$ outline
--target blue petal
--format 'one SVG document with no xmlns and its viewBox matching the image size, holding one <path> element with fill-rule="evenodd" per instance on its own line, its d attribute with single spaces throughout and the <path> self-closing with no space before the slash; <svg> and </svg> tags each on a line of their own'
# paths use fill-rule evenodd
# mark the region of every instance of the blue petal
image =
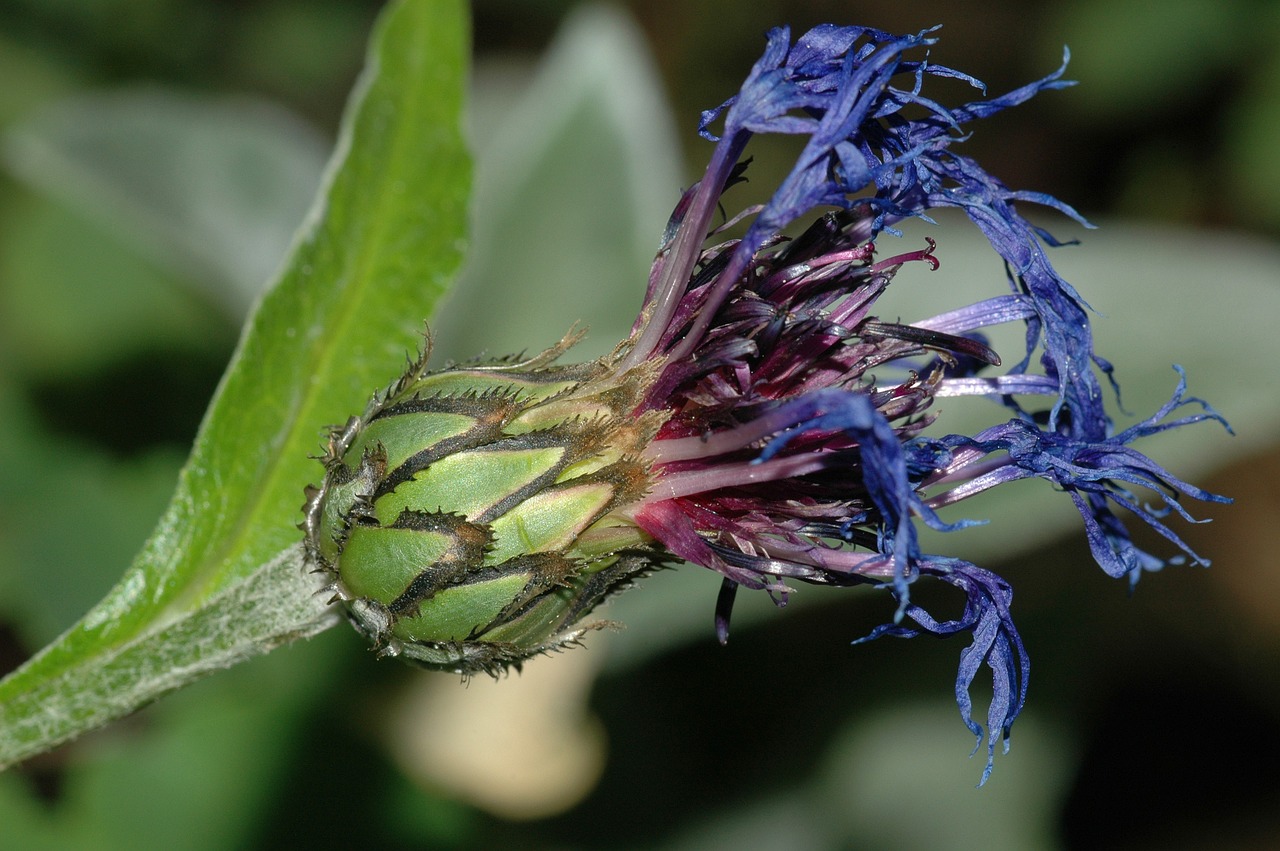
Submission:
<svg viewBox="0 0 1280 851">
<path fill-rule="evenodd" d="M 1167 562 L 1135 547 L 1123 523 L 1110 511 L 1110 501 L 1132 512 L 1198 564 L 1207 564 L 1160 519 L 1170 510 L 1191 521 L 1177 499 L 1181 494 L 1208 502 L 1229 503 L 1229 498 L 1208 492 L 1177 478 L 1153 460 L 1126 445 L 1136 439 L 1201 421 L 1217 421 L 1229 429 L 1225 420 L 1200 399 L 1185 396 L 1185 374 L 1178 366 L 1179 382 L 1173 396 L 1155 415 L 1118 434 L 1097 440 L 1083 439 L 1067 431 L 1043 431 L 1025 420 L 1016 419 L 988 429 L 973 438 L 952 434 L 940 442 L 949 448 L 976 447 L 986 453 L 1007 452 L 1016 472 L 1006 469 L 999 471 L 1003 481 L 1040 476 L 1069 492 L 1083 518 L 1092 554 L 1108 576 L 1137 578 L 1142 570 L 1157 570 Z M 1159 494 L 1166 510 L 1156 511 L 1142 506 L 1124 484 L 1140 486 Z M 1180 406 L 1198 404 L 1204 412 L 1172 420 L 1165 419 Z"/>
<path fill-rule="evenodd" d="M 964 520 L 946 524 L 919 497 L 914 484 L 927 461 L 928 448 L 922 443 L 903 445 L 893 427 L 865 393 L 833 388 L 811 392 L 776 408 L 770 416 L 785 417 L 796 424 L 767 443 L 756 461 L 763 462 L 775 456 L 797 437 L 809 432 L 843 432 L 858 443 L 860 456 L 857 471 L 880 517 L 879 551 L 893 558 L 893 586 L 900 602 L 899 618 L 906 612 L 909 601 L 908 586 L 915 576 L 915 563 L 919 555 L 918 537 L 911 518 L 913 513 L 919 516 L 931 527 L 945 532 L 975 525 L 975 521 Z"/>
<path fill-rule="evenodd" d="M 758 460 L 762 462 L 774 456 L 795 438 L 809 431 L 843 431 L 858 442 L 861 456 L 859 469 L 866 489 L 881 517 L 881 552 L 893 556 L 893 585 L 900 601 L 900 617 L 908 605 L 911 560 L 918 551 L 917 539 L 911 516 L 913 507 L 930 516 L 934 513 L 922 504 L 909 479 L 903 448 L 894 429 L 865 394 L 853 391 L 829 389 L 810 393 L 779 408 L 792 415 L 799 424 L 773 438 L 765 447 Z"/>
<path fill-rule="evenodd" d="M 962 125 L 1024 102 L 1040 92 L 1072 85 L 1061 78 L 1067 61 L 1052 74 L 1008 93 L 950 110 L 919 94 L 924 74 L 963 79 L 980 88 L 978 80 L 947 68 L 905 59 L 904 52 L 934 43 L 928 31 L 902 37 L 862 28 L 822 26 L 806 34 L 788 50 L 789 30 L 772 30 L 766 50 L 736 97 L 703 115 L 702 130 L 723 113 L 725 143 L 739 150 L 751 133 L 807 134 L 809 138 L 795 166 L 757 217 L 735 251 L 739 267 L 785 225 L 817 206 L 870 203 L 879 214 L 876 229 L 889 227 L 894 219 L 923 215 L 930 207 L 947 206 L 963 208 L 1009 265 L 1016 292 L 1025 293 L 1037 315 L 1029 324 L 1027 356 L 1043 340 L 1042 367 L 1058 384 L 1058 397 L 1050 416 L 1051 428 L 1063 421 L 1074 435 L 1086 439 L 1102 438 L 1110 427 L 1094 365 L 1109 375 L 1109 365 L 1095 357 L 1085 302 L 1056 272 L 1044 254 L 1044 246 L 1057 244 L 1050 235 L 1026 221 L 1014 208 L 1017 201 L 1048 205 L 1087 225 L 1076 211 L 1045 194 L 1009 190 L 970 159 L 950 152 Z M 911 74 L 915 85 L 908 91 L 889 84 L 901 74 Z M 908 120 L 900 114 L 907 105 L 923 110 L 923 116 Z M 869 186 L 876 190 L 872 200 L 864 196 Z"/>
<path fill-rule="evenodd" d="M 945 637 L 965 630 L 972 634 L 971 644 L 962 652 L 955 687 L 956 699 L 964 722 L 976 737 L 975 752 L 983 743 L 984 729 L 972 716 L 971 686 L 984 662 L 992 672 L 993 691 L 986 726 L 987 760 L 979 785 L 986 783 L 993 767 L 996 744 L 1001 741 L 1007 754 L 1011 727 L 1025 704 L 1030 666 L 1028 655 L 1010 613 L 1012 590 L 1004 580 L 995 574 L 960 560 L 926 556 L 920 559 L 920 574 L 934 576 L 965 591 L 967 599 L 962 614 L 956 620 L 938 621 L 917 604 L 907 604 L 906 616 L 917 624 L 918 628 L 897 623 L 882 625 L 854 643 L 863 643 L 883 636 L 912 637 L 925 633 Z M 898 590 L 890 586 L 890 592 L 897 596 Z"/>
</svg>

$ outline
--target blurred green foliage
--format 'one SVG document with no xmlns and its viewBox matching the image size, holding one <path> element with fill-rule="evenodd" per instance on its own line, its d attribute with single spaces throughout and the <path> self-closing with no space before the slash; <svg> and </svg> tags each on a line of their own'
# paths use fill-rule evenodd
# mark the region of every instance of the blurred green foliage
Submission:
<svg viewBox="0 0 1280 851">
<path fill-rule="evenodd" d="M 884 847 L 1083 848 L 1277 843 L 1275 758 L 1280 755 L 1280 613 L 1238 605 L 1262 577 L 1279 572 L 1273 548 L 1248 549 L 1211 536 L 1232 510 L 1193 539 L 1217 563 L 1211 572 L 1176 570 L 1145 580 L 1134 600 L 1094 571 L 1079 535 L 999 542 L 1021 555 L 1001 568 L 1019 592 L 1015 609 L 1037 665 L 1030 705 L 989 787 L 974 793 L 977 769 L 948 698 L 957 643 L 846 646 L 887 613 L 882 598 L 814 593 L 781 617 L 753 598 L 726 650 L 709 637 L 715 577 L 688 570 L 657 577 L 615 614 L 631 628 L 594 652 L 611 659 L 590 697 L 611 738 L 611 759 L 595 792 L 565 815 L 514 823 L 408 779 L 383 731 L 390 706 L 425 675 L 370 660 L 353 635 L 337 631 L 207 680 L 117 726 L 0 776 L 0 848 L 501 847 Z M 627 5 L 647 39 L 671 105 L 616 106 L 623 93 L 643 98 L 643 68 L 578 92 L 548 121 L 520 83 L 559 91 L 553 69 L 532 70 L 576 2 L 480 0 L 475 3 L 478 258 L 440 323 L 442 346 L 452 356 L 547 342 L 578 317 L 591 319 L 594 345 L 609 346 L 639 301 L 647 258 L 680 183 L 694 179 L 706 149 L 691 131 L 697 113 L 734 90 L 768 26 L 838 20 L 902 30 L 945 24 L 935 58 L 1007 89 L 1053 68 L 1067 42 L 1078 86 L 997 118 L 969 143 L 969 151 L 1013 185 L 1052 192 L 1100 221 L 1123 215 L 1180 229 L 1085 238 L 1110 261 L 1151 269 L 1153 279 L 1077 283 L 1113 321 L 1141 324 L 1141 334 L 1116 330 L 1102 350 L 1130 377 L 1125 339 L 1145 348 L 1148 363 L 1184 362 L 1194 389 L 1249 429 L 1241 444 L 1255 454 L 1274 444 L 1276 384 L 1252 355 L 1270 341 L 1280 228 L 1280 8 L 1262 0 L 991 3 L 978 12 L 939 2 L 879 4 L 820 1 L 635 0 Z M 278 0 L 0 0 L 0 127 L 8 130 L 0 196 L 0 673 L 54 637 L 111 587 L 155 523 L 231 349 L 250 296 L 244 288 L 288 238 L 359 64 L 377 2 Z M 192 113 L 179 121 L 172 105 L 199 103 L 212 121 L 262 129 L 298 172 L 250 229 L 218 205 L 220 184 L 163 157 L 209 131 Z M 36 168 L 19 147 L 57 108 L 145 83 L 170 138 L 141 153 L 142 172 L 92 142 Z M 1276 501 L 1260 455 L 1238 463 L 1216 485 L 1243 500 Z M 1224 438 L 1198 433 L 1163 457 L 1178 471 L 1222 467 Z M 1155 287 L 1183 267 L 1192 278 L 1141 299 L 1113 299 L 1111 287 Z M 787 165 L 764 149 L 752 171 L 758 187 Z M 273 104 L 217 118 L 229 95 Z M 568 308 L 541 287 L 591 288 Z M 248 264 L 236 246 L 271 230 Z M 75 127 L 98 141 L 122 126 Z M 1235 537 L 1268 542 L 1265 532 L 1235 525 Z M 1228 229 L 1255 237 L 1218 241 L 1207 234 Z M 175 214 L 177 202 L 212 219 Z"/>
<path fill-rule="evenodd" d="M 8 134 L 5 145 L 12 167 L 32 184 L 134 213 L 108 220 L 169 237 L 180 252 L 205 259 L 230 308 L 243 307 L 246 271 L 281 268 L 258 298 L 178 479 L 173 498 L 137 557 L 113 589 L 55 642 L 0 683 L 0 766 L 10 764 L 122 716 L 200 676 L 321 631 L 339 620 L 318 595 L 321 583 L 304 575 L 296 519 L 298 495 L 312 478 L 317 437 L 367 401 L 369 385 L 382 382 L 385 364 L 422 345 L 420 317 L 429 317 L 462 263 L 472 162 L 462 139 L 463 95 L 470 61 L 466 4 L 442 0 L 391 4 L 371 37 L 368 63 L 353 93 L 329 169 L 284 262 L 279 261 L 289 230 L 274 223 L 298 219 L 303 204 L 292 201 L 318 182 L 288 124 L 259 106 L 211 102 L 202 106 L 151 95 L 106 96 L 61 104 Z M 169 184 L 185 182 L 186 196 L 175 196 Z"/>
</svg>

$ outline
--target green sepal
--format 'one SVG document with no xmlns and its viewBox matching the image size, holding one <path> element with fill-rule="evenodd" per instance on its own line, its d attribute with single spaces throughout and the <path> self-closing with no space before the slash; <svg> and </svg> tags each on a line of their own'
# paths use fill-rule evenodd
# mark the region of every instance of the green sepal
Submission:
<svg viewBox="0 0 1280 851">
<path fill-rule="evenodd" d="M 594 606 L 661 560 L 647 535 L 618 512 L 637 502 L 649 488 L 648 469 L 638 458 L 662 422 L 658 415 L 633 416 L 651 369 L 618 374 L 615 357 L 565 367 L 554 362 L 570 341 L 525 361 L 507 360 L 428 372 L 425 353 L 358 417 L 331 434 L 324 483 L 309 494 L 306 523 L 308 552 L 316 569 L 331 576 L 334 596 L 346 602 L 350 618 L 381 652 L 459 671 L 494 670 L 577 640 L 589 626 L 581 623 Z"/>
</svg>

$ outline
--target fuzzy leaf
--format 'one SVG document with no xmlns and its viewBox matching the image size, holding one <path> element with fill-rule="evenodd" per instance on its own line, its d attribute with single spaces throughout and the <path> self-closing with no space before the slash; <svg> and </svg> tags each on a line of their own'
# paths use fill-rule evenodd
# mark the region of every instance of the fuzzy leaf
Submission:
<svg viewBox="0 0 1280 851">
<path fill-rule="evenodd" d="M 460 282 L 431 325 L 438 353 L 456 359 L 540 350 L 558 341 L 575 322 L 590 330 L 586 340 L 572 351 L 570 360 L 584 360 L 607 353 L 630 332 L 663 226 L 679 196 L 683 175 L 679 141 L 657 71 L 637 24 L 618 8 L 585 4 L 568 17 L 537 68 L 494 61 L 478 67 L 471 136 L 477 141 L 472 248 Z"/>
<path fill-rule="evenodd" d="M 315 190 L 327 150 L 324 138 L 303 120 L 274 105 L 247 98 L 196 97 L 157 87 L 140 87 L 77 96 L 55 102 L 9 130 L 0 141 L 0 158 L 19 179 L 83 214 L 149 259 L 198 286 L 238 324 L 278 265 Z"/>
<path fill-rule="evenodd" d="M 314 455 L 325 425 L 345 421 L 419 346 L 421 324 L 456 273 L 462 255 L 470 163 L 461 139 L 460 118 L 469 44 L 465 6 L 454 0 L 406 0 L 390 5 L 376 28 L 365 71 L 353 95 L 323 189 L 280 276 L 258 304 L 208 413 L 168 510 L 122 581 L 79 623 L 0 684 L 0 767 L 110 720 L 210 671 L 327 626 L 333 619 L 295 570 L 302 487 L 320 474 Z M 271 609 L 278 598 L 280 617 L 263 630 L 255 614 Z"/>
</svg>

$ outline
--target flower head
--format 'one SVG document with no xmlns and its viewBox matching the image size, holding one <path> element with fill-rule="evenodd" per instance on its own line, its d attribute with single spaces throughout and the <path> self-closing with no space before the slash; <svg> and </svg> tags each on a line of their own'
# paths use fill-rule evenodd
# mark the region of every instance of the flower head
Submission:
<svg viewBox="0 0 1280 851">
<path fill-rule="evenodd" d="M 1095 558 L 1109 575 L 1133 579 L 1165 562 L 1135 547 L 1112 503 L 1146 521 L 1193 561 L 1202 562 L 1162 521 L 1170 510 L 1188 518 L 1179 496 L 1226 501 L 1178 479 L 1129 445 L 1141 436 L 1220 416 L 1186 393 L 1182 373 L 1171 401 L 1140 424 L 1116 433 L 1104 408 L 1101 377 L 1111 369 L 1094 351 L 1087 305 L 1046 258 L 1053 239 L 1021 217 L 1019 204 L 1044 204 L 1082 222 L 1074 210 L 1045 195 L 1010 190 L 955 148 L 975 121 L 1067 83 L 1059 71 L 1015 91 L 948 109 L 923 94 L 929 77 L 958 78 L 986 95 L 977 79 L 926 60 L 933 31 L 900 37 L 861 27 L 820 26 L 793 42 L 787 29 L 777 29 L 737 95 L 702 116 L 700 132 L 717 143 L 703 178 L 683 194 L 666 229 L 634 331 L 610 356 L 586 365 L 556 366 L 568 343 L 529 361 L 476 364 L 427 373 L 424 359 L 330 442 L 326 483 L 308 503 L 308 547 L 361 628 L 388 650 L 457 669 L 494 669 L 577 639 L 593 605 L 672 555 L 722 574 L 715 629 L 724 642 L 736 588 L 763 589 L 784 604 L 792 582 L 883 587 L 898 600 L 895 619 L 866 636 L 970 633 L 955 686 L 962 717 L 988 751 L 987 769 L 1025 701 L 1029 658 L 1010 615 L 1011 590 L 998 576 L 967 562 L 921 551 L 914 522 L 949 531 L 971 521 L 945 523 L 936 511 L 1004 482 L 1037 476 L 1065 491 L 1079 508 Z M 877 317 L 875 305 L 905 263 L 938 267 L 933 239 L 895 255 L 881 249 L 894 224 L 940 207 L 962 208 L 1007 264 L 1008 283 L 982 302 L 906 324 Z M 794 135 L 804 144 L 794 168 L 766 202 L 718 224 L 723 193 L 744 178 L 748 140 L 761 132 Z M 1005 420 L 975 435 L 950 434 L 930 410 L 935 397 L 986 396 Z M 911 601 L 910 586 L 926 576 L 962 589 L 967 603 L 958 619 L 939 621 Z M 1004 322 L 1024 324 L 1026 345 L 1007 366 L 979 331 Z M 994 692 L 985 729 L 972 717 L 969 688 L 984 662 L 993 672 Z M 1136 484 L 1161 495 L 1165 509 L 1146 508 L 1128 488 Z M 1170 418 L 1188 404 L 1200 410 Z"/>
</svg>

